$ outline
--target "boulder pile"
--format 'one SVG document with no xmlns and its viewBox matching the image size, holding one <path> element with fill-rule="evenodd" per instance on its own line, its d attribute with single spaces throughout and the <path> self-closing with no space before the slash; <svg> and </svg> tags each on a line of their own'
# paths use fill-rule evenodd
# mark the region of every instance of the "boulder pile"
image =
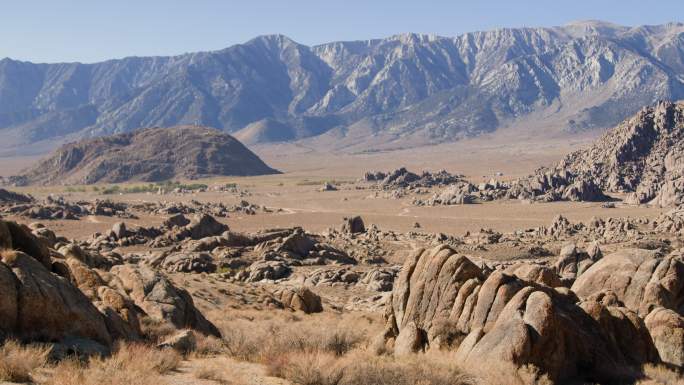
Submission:
<svg viewBox="0 0 684 385">
<path fill-rule="evenodd" d="M 512 375 L 510 367 L 526 367 L 529 371 L 517 373 L 528 383 L 544 376 L 553 382 L 582 381 L 613 381 L 637 370 L 644 364 L 663 362 L 681 366 L 681 331 L 684 297 L 684 258 L 677 254 L 664 256 L 641 250 L 626 250 L 600 259 L 578 275 L 571 289 L 561 286 L 561 277 L 554 271 L 534 265 L 492 271 L 485 269 L 446 245 L 427 250 L 418 250 L 407 259 L 394 285 L 391 298 L 386 307 L 387 326 L 377 349 L 394 351 L 398 355 L 435 348 L 448 348 L 456 350 L 456 360 L 466 368 L 484 376 L 498 373 L 503 376 Z M 566 251 L 563 261 L 578 253 Z M 562 273 L 567 264 L 561 263 L 558 267 Z"/>
<path fill-rule="evenodd" d="M 410 188 L 410 189 L 449 185 L 458 182 L 463 176 L 451 174 L 444 170 L 434 172 L 425 171 L 419 175 L 409 171 L 403 167 L 389 172 L 366 172 L 363 179 L 366 182 L 370 182 L 377 183 L 380 188 L 387 190 L 401 188 Z"/>
<path fill-rule="evenodd" d="M 46 220 L 55 219 L 76 220 L 82 217 L 91 215 L 124 218 L 137 218 L 130 211 L 128 205 L 124 203 L 115 202 L 108 200 L 97 200 L 90 202 L 69 202 L 61 197 L 49 196 L 41 201 L 37 201 L 31 198 L 28 200 L 23 199 L 19 200 L 15 198 L 7 201 L 0 201 L 0 212 L 7 215 L 11 215 L 33 219 Z M 23 196 L 25 199 L 30 197 Z"/>
<path fill-rule="evenodd" d="M 145 337 L 140 325 L 146 318 L 159 323 L 165 323 L 179 329 L 190 328 L 205 334 L 218 336 L 219 332 L 196 308 L 189 293 L 173 284 L 161 274 L 144 266 L 124 264 L 120 261 L 105 263 L 107 258 L 85 252 L 75 245 L 66 245 L 57 250 L 51 247 L 65 243 L 37 226 L 33 232 L 29 227 L 14 222 L 0 221 L 0 335 L 30 341 L 40 341 L 58 344 L 68 344 L 80 341 L 81 345 L 95 345 L 101 347 L 100 351 L 106 352 L 117 339 L 134 340 Z"/>
<path fill-rule="evenodd" d="M 577 151 L 569 155 L 557 165 L 556 169 L 564 169 L 594 181 L 603 191 L 624 192 L 630 193 L 629 203 L 650 203 L 664 207 L 681 205 L 684 201 L 684 102 L 659 102 L 652 106 L 646 107 L 636 114 L 608 132 L 587 149 Z"/>
</svg>

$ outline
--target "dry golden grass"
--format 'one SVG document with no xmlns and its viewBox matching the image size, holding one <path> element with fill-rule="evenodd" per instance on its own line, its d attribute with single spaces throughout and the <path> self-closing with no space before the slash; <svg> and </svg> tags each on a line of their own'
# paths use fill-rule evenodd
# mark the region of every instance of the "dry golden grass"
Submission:
<svg viewBox="0 0 684 385">
<path fill-rule="evenodd" d="M 177 332 L 179 330 L 169 323 L 164 321 L 155 320 L 149 317 L 141 317 L 141 329 L 142 333 L 145 338 L 153 343 L 158 343 Z"/>
<path fill-rule="evenodd" d="M 684 372 L 679 372 L 661 365 L 644 365 L 643 371 L 645 378 L 636 383 L 639 385 L 684 385 Z"/>
<path fill-rule="evenodd" d="M 216 363 L 203 363 L 196 368 L 193 373 L 197 379 L 210 380 L 216 382 L 220 384 L 230 384 L 231 382 L 228 377 L 225 369 Z"/>
<path fill-rule="evenodd" d="M 290 352 L 325 352 L 340 356 L 356 347 L 364 344 L 372 336 L 379 332 L 381 325 L 369 318 L 355 315 L 346 315 L 342 316 L 326 313 L 311 315 L 301 318 L 290 313 L 278 312 L 271 314 L 267 312 L 243 312 L 234 318 L 222 320 L 219 324 L 225 344 L 225 350 L 227 354 L 240 360 L 255 362 L 268 362 Z"/>
<path fill-rule="evenodd" d="M 367 348 L 371 340 L 382 331 L 383 324 L 380 320 L 359 314 L 336 314 L 326 313 L 303 316 L 282 312 L 249 312 L 243 311 L 218 322 L 224 339 L 227 354 L 237 359 L 264 364 L 269 375 L 282 378 L 301 385 L 360 385 L 364 384 L 391 385 L 415 384 L 426 385 L 450 385 L 475 383 L 474 379 L 462 373 L 449 353 L 434 352 L 429 354 L 397 358 L 372 354 Z M 199 374 L 205 379 L 220 378 L 220 372 L 208 368 Z"/>
<path fill-rule="evenodd" d="M 13 340 L 8 340 L 0 349 L 0 381 L 19 382 L 27 382 L 31 381 L 31 373 L 36 369 L 46 365 L 49 352 L 49 347 L 38 345 L 22 345 Z"/>
<path fill-rule="evenodd" d="M 226 345 L 224 340 L 211 336 L 206 336 L 199 333 L 195 333 L 197 334 L 195 350 L 188 355 L 194 357 L 204 357 L 217 355 L 226 352 Z"/>
<path fill-rule="evenodd" d="M 489 364 L 485 364 L 475 368 L 466 368 L 471 374 L 476 375 L 480 378 L 482 384 L 491 385 L 554 385 L 547 375 L 540 372 L 539 369 L 531 365 L 518 366 L 512 363 L 506 363 L 500 362 L 494 367 Z M 575 384 L 573 381 L 569 383 Z"/>
<path fill-rule="evenodd" d="M 464 374 L 454 363 L 453 357 L 446 353 L 438 352 L 422 355 L 415 355 L 398 358 L 386 356 L 377 356 L 363 350 L 355 350 L 340 357 L 328 352 L 292 352 L 270 362 L 268 368 L 271 375 L 287 379 L 295 383 L 303 385 L 362 385 L 366 384 L 383 385 L 449 385 L 476 384 L 476 380 Z"/>
<path fill-rule="evenodd" d="M 177 368 L 182 359 L 179 353 L 169 349 L 159 350 L 147 345 L 137 344 L 120 344 L 112 356 L 105 358 L 95 358 L 86 363 L 69 360 L 57 364 L 45 384 L 49 385 L 158 385 L 162 374 L 166 374 Z"/>
</svg>

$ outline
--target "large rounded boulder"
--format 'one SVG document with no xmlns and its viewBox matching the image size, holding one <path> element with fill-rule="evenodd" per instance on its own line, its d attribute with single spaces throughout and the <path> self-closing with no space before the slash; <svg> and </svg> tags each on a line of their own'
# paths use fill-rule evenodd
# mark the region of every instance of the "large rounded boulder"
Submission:
<svg viewBox="0 0 684 385">
<path fill-rule="evenodd" d="M 624 249 L 608 255 L 591 266 L 573 283 L 572 290 L 582 299 L 603 291 L 611 291 L 624 306 L 639 313 L 644 318 L 653 308 L 662 307 L 673 310 L 680 314 L 684 314 L 684 258 L 678 254 L 663 256 L 656 251 L 636 249 Z"/>
<path fill-rule="evenodd" d="M 614 379 L 615 373 L 628 373 L 648 362 L 658 362 L 658 355 L 642 319 L 633 311 L 620 305 L 617 301 L 610 302 L 594 296 L 582 302 L 569 288 L 555 287 L 560 281 L 550 274 L 551 270 L 540 266 L 513 266 L 505 271 L 490 272 L 445 245 L 429 250 L 418 250 L 407 259 L 396 281 L 386 311 L 387 327 L 383 334 L 383 346 L 399 354 L 437 348 L 457 349 L 456 360 L 468 370 L 486 377 L 493 375 L 509 376 L 511 367 L 527 369 L 518 374 L 523 381 L 535 381 L 542 376 L 556 382 L 579 380 L 601 381 Z"/>
</svg>

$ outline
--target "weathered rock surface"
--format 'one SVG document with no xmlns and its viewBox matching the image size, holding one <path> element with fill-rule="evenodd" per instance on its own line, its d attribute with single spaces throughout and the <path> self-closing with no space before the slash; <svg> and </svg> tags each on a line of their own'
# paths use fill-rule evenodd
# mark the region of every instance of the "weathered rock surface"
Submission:
<svg viewBox="0 0 684 385">
<path fill-rule="evenodd" d="M 274 297 L 281 302 L 284 306 L 296 311 L 301 311 L 308 314 L 322 312 L 323 310 L 321 299 L 321 297 L 306 287 L 301 287 L 297 288 L 283 288 L 274 292 Z"/>
<path fill-rule="evenodd" d="M 366 231 L 365 225 L 363 219 L 359 216 L 352 216 L 354 217 L 344 218 L 344 223 L 343 223 L 341 231 L 345 233 L 352 234 L 362 233 Z"/>
<path fill-rule="evenodd" d="M 676 254 L 662 256 L 656 251 L 633 249 L 624 249 L 606 256 L 591 266 L 581 275 L 577 279 L 572 286 L 572 290 L 581 298 L 586 298 L 596 293 L 607 291 L 614 293 L 619 301 L 626 307 L 637 312 L 644 318 L 654 307 L 663 307 L 684 314 L 684 260 L 681 255 Z"/>
<path fill-rule="evenodd" d="M 92 202 L 69 202 L 60 197 L 49 196 L 42 201 L 32 200 L 25 202 L 0 204 L 0 211 L 6 214 L 24 217 L 32 219 L 49 220 L 53 219 L 72 220 L 76 220 L 82 217 L 90 215 L 94 215 L 125 218 L 135 218 L 135 216 L 129 212 L 127 204 L 122 203 L 118 203 L 107 200 L 96 200 Z"/>
<path fill-rule="evenodd" d="M 177 328 L 191 328 L 206 334 L 219 335 L 218 330 L 196 309 L 188 292 L 173 285 L 168 279 L 144 266 L 122 265 L 121 257 L 105 256 L 85 250 L 74 244 L 63 245 L 58 251 L 47 248 L 45 239 L 53 237 L 40 225 L 31 225 L 39 236 L 34 235 L 28 227 L 11 222 L 0 221 L 0 295 L 0 335 L 11 336 L 29 341 L 33 340 L 57 342 L 70 352 L 93 345 L 106 349 L 117 339 L 134 340 L 142 337 L 140 322 L 143 317 L 150 317 L 158 321 L 167 322 Z"/>
<path fill-rule="evenodd" d="M 120 286 L 131 299 L 149 316 L 159 321 L 166 321 L 178 328 L 190 328 L 208 335 L 220 336 L 218 329 L 202 315 L 200 311 L 195 307 L 192 298 L 188 292 L 173 285 L 169 280 L 159 273 L 146 266 L 128 264 L 115 266 L 110 270 L 116 280 L 109 285 Z"/>
<path fill-rule="evenodd" d="M 250 282 L 257 282 L 265 279 L 270 280 L 275 280 L 287 277 L 291 273 L 291 269 L 287 264 L 282 261 L 259 261 L 252 264 L 249 268 L 247 273 L 246 280 Z"/>
<path fill-rule="evenodd" d="M 451 174 L 444 170 L 434 172 L 424 171 L 420 175 L 407 170 L 404 166 L 400 168 L 389 172 L 366 172 L 363 179 L 367 182 L 376 182 L 383 189 L 411 188 L 409 189 L 439 186 L 445 186 L 459 181 L 463 176 Z"/>
<path fill-rule="evenodd" d="M 69 336 L 77 336 L 93 340 L 108 346 L 113 342 L 107 328 L 104 319 L 98 310 L 82 292 L 65 279 L 53 274 L 42 264 L 31 256 L 19 251 L 3 251 L 0 271 L 2 286 L 3 317 L 5 326 L 4 333 L 17 336 L 29 340 L 59 341 Z M 10 287 L 10 283 L 15 287 Z"/>
<path fill-rule="evenodd" d="M 525 281 L 539 283 L 551 287 L 558 287 L 563 285 L 563 284 L 559 276 L 554 269 L 538 264 L 527 262 L 521 262 L 511 266 L 505 270 L 505 273 L 515 276 Z"/>
<path fill-rule="evenodd" d="M 475 372 L 498 371 L 505 376 L 511 368 L 527 366 L 532 369 L 531 376 L 545 375 L 555 383 L 575 379 L 613 380 L 616 373 L 625 373 L 647 362 L 659 362 L 658 354 L 644 323 L 637 313 L 604 296 L 593 296 L 581 302 L 568 288 L 551 288 L 561 280 L 548 268 L 515 266 L 505 271 L 488 272 L 445 245 L 429 250 L 419 250 L 408 258 L 394 285 L 391 299 L 386 309 L 388 324 L 385 340 L 394 340 L 395 354 L 401 354 L 432 348 L 452 347 L 457 350 L 456 357 L 461 364 Z"/>
<path fill-rule="evenodd" d="M 161 263 L 160 266 L 165 270 L 172 273 L 176 272 L 189 273 L 212 273 L 216 271 L 217 267 L 211 255 L 207 253 L 200 252 L 196 253 L 182 253 L 176 253 L 166 256 Z"/>
<path fill-rule="evenodd" d="M 442 190 L 436 193 L 431 197 L 424 201 L 420 200 L 413 202 L 417 205 L 425 205 L 429 206 L 444 205 L 457 205 L 474 203 L 477 196 L 473 193 L 478 190 L 471 184 L 467 182 L 461 182 L 459 183 L 453 184 Z"/>
<path fill-rule="evenodd" d="M 597 245 L 593 245 L 588 251 L 579 250 L 575 244 L 568 244 L 561 249 L 560 255 L 553 267 L 555 271 L 563 281 L 569 284 L 568 286 L 572 285 L 576 278 L 583 273 L 598 260 L 603 257 L 600 250 Z"/>
<path fill-rule="evenodd" d="M 0 188 L 0 205 L 14 204 L 29 203 L 33 201 L 33 198 L 27 195 L 22 194 L 10 191 Z"/>
<path fill-rule="evenodd" d="M 228 226 L 216 220 L 213 216 L 206 214 L 196 214 L 188 221 L 183 217 L 176 217 L 172 222 L 165 224 L 170 226 L 169 231 L 158 238 L 154 240 L 153 246 L 167 246 L 170 244 L 182 241 L 186 239 L 198 240 L 213 236 L 217 236 L 229 230 Z M 188 223 L 183 226 L 179 226 L 180 223 Z"/>
<path fill-rule="evenodd" d="M 652 338 L 661 360 L 666 363 L 684 368 L 684 316 L 672 310 L 658 307 L 652 310 L 646 317 L 644 321 L 647 328 Z"/>
</svg>

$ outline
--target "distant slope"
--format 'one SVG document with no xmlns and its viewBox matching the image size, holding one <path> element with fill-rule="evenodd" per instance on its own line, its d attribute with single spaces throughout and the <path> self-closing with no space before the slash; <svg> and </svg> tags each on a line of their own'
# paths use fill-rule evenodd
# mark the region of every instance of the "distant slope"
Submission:
<svg viewBox="0 0 684 385">
<path fill-rule="evenodd" d="M 69 63 L 37 64 L 6 59 L 0 61 L 0 147 L 11 148 L 40 141 L 128 132 L 143 127 L 194 124 L 210 126 L 232 133 L 242 130 L 241 136 L 254 142 L 300 139 L 330 134 L 318 144 L 333 147 L 346 142 L 362 147 L 396 142 L 397 147 L 449 141 L 489 132 L 512 125 L 533 114 L 536 122 L 550 130 L 577 131 L 610 127 L 654 101 L 684 99 L 684 24 L 630 27 L 590 21 L 570 24 L 562 27 L 505 29 L 468 33 L 455 37 L 408 34 L 373 40 L 329 43 L 313 47 L 301 45 L 281 35 L 263 36 L 219 51 L 194 53 L 171 57 L 135 57 L 92 64 Z"/>
<path fill-rule="evenodd" d="M 244 128 L 234 134 L 235 138 L 247 145 L 263 143 L 283 142 L 293 140 L 297 136 L 295 131 L 292 127 L 272 119 L 267 118 L 248 125 Z"/>
<path fill-rule="evenodd" d="M 635 115 L 609 131 L 591 146 L 568 155 L 557 167 L 592 178 L 604 189 L 608 191 L 632 193 L 629 199 L 632 203 L 651 203 L 665 207 L 684 204 L 684 102 L 675 103 L 661 102 L 655 105 L 644 108 Z"/>
<path fill-rule="evenodd" d="M 139 130 L 133 133 L 121 134 L 91 139 L 64 145 L 51 156 L 27 171 L 23 177 L 29 184 L 78 184 L 111 183 L 131 181 L 160 181 L 175 178 L 187 178 L 192 179 L 215 176 L 247 176 L 279 173 L 269 167 L 257 156 L 231 136 L 211 128 L 192 126 L 179 126 L 168 128 L 154 128 Z"/>
</svg>

